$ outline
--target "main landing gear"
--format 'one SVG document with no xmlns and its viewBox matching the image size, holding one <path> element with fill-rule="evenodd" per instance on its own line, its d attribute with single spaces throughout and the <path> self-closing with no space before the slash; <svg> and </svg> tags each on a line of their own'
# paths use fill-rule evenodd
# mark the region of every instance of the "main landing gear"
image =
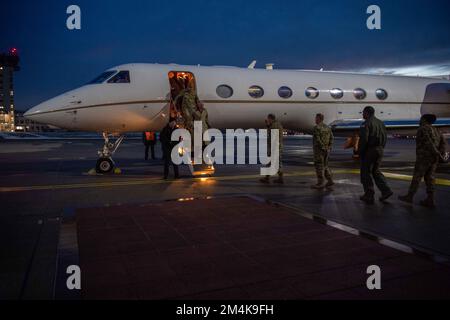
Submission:
<svg viewBox="0 0 450 320">
<path fill-rule="evenodd" d="M 115 165 L 112 159 L 113 155 L 120 145 L 124 138 L 124 135 L 120 135 L 115 141 L 110 141 L 108 132 L 103 132 L 104 144 L 102 151 L 98 151 L 99 158 L 96 164 L 96 172 L 104 174 L 105 173 L 109 173 L 114 170 Z"/>
</svg>

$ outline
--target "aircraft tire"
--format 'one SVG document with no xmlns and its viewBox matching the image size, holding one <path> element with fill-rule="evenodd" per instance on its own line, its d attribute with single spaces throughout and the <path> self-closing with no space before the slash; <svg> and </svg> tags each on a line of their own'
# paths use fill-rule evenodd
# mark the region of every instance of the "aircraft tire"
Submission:
<svg viewBox="0 0 450 320">
<path fill-rule="evenodd" d="M 106 173 L 110 173 L 114 168 L 114 164 L 112 160 L 109 158 L 108 158 L 103 157 L 98 159 L 96 165 L 96 169 L 97 173 L 102 173 L 102 174 Z"/>
</svg>

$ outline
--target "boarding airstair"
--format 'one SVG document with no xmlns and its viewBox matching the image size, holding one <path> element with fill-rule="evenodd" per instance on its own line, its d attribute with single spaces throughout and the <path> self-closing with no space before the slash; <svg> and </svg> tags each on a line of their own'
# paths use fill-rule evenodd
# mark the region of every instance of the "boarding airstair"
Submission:
<svg viewBox="0 0 450 320">
<path fill-rule="evenodd" d="M 192 164 L 192 163 L 188 165 L 191 173 L 193 177 L 204 177 L 211 176 L 214 174 L 215 170 L 213 165 L 205 164 Z"/>
<path fill-rule="evenodd" d="M 194 164 L 193 158 L 189 157 L 188 156 L 187 164 L 191 173 L 193 177 L 206 177 L 211 176 L 215 173 L 215 169 L 213 165 L 214 164 L 207 164 L 210 162 L 199 164 Z M 179 152 L 181 153 L 179 154 L 185 154 L 185 151 L 186 152 L 184 148 L 180 148 Z M 209 158 L 207 155 L 207 159 Z"/>
</svg>

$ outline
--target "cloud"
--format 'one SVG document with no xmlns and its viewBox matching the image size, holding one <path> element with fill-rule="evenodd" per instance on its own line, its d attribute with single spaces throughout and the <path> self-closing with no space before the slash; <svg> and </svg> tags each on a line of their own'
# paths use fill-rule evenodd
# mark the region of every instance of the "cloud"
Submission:
<svg viewBox="0 0 450 320">
<path fill-rule="evenodd" d="M 376 74 L 390 74 L 394 75 L 417 76 L 429 76 L 434 77 L 441 76 L 450 77 L 450 61 L 448 62 L 433 64 L 413 65 L 407 66 L 403 66 L 391 67 L 393 66 L 385 67 L 371 67 L 358 69 L 348 70 L 348 71 L 365 73 Z"/>
</svg>

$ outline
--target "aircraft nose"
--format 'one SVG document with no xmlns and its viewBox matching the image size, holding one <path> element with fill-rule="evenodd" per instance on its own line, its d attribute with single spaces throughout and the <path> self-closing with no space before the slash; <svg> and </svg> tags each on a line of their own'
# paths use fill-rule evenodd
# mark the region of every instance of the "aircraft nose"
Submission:
<svg viewBox="0 0 450 320">
<path fill-rule="evenodd" d="M 29 118 L 27 119 L 31 119 L 36 113 L 39 113 L 39 109 L 35 108 L 37 107 L 32 107 L 32 108 L 28 110 L 24 113 L 24 117 Z"/>
<path fill-rule="evenodd" d="M 60 117 L 55 111 L 59 110 L 61 103 L 59 99 L 54 98 L 43 102 L 33 107 L 24 113 L 24 117 L 31 120 L 36 122 L 58 126 L 58 122 L 60 121 Z"/>
<path fill-rule="evenodd" d="M 32 120 L 37 121 L 38 117 L 39 118 L 41 117 L 39 116 L 45 109 L 44 104 L 40 104 L 33 107 L 24 113 L 24 117 L 29 119 Z"/>
<path fill-rule="evenodd" d="M 65 108 L 75 106 L 81 103 L 80 94 L 80 89 L 76 89 L 62 94 L 45 101 L 33 107 L 26 112 L 23 116 L 30 118 L 34 118 L 34 120 L 41 119 L 46 119 L 52 114 L 58 111 L 64 110 Z"/>
</svg>

